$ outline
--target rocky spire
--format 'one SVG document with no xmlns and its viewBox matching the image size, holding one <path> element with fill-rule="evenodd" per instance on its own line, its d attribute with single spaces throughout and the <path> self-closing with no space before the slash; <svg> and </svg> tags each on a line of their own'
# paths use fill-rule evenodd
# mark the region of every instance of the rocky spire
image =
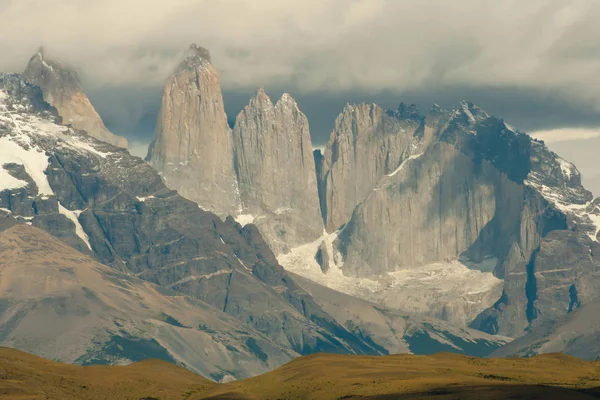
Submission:
<svg viewBox="0 0 600 400">
<path fill-rule="evenodd" d="M 244 214 L 253 216 L 255 223 L 276 254 L 283 253 L 296 246 L 314 241 L 322 235 L 323 227 L 319 205 L 315 167 L 308 121 L 306 117 L 299 109 L 295 101 L 289 94 L 284 94 L 275 105 L 261 87 L 237 118 L 233 133 L 235 148 L 235 162 Z"/>
<path fill-rule="evenodd" d="M 111 133 L 105 126 L 100 116 L 96 111 L 82 88 L 79 78 L 76 72 L 56 61 L 48 59 L 42 46 L 38 51 L 31 57 L 24 73 L 25 79 L 30 83 L 39 86 L 43 92 L 44 100 L 57 109 L 65 124 L 70 124 L 76 129 L 85 131 L 91 136 L 95 138 L 117 146 L 126 148 L 128 144 L 126 138 Z"/>
<path fill-rule="evenodd" d="M 148 158 L 153 166 L 159 171 L 169 186 L 177 190 L 185 197 L 198 203 L 200 207 L 213 212 L 220 216 L 237 215 L 240 207 L 237 185 L 233 163 L 233 150 L 231 130 L 228 126 L 218 74 L 210 62 L 209 51 L 192 43 L 185 57 L 165 83 L 157 126 L 156 138 L 149 150 Z"/>
</svg>

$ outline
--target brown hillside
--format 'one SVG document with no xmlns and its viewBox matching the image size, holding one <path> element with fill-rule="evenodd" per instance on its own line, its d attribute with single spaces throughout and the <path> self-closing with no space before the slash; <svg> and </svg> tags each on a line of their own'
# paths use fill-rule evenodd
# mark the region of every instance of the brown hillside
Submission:
<svg viewBox="0 0 600 400">
<path fill-rule="evenodd" d="M 381 357 L 326 355 L 315 355 L 298 359 L 276 370 L 261 376 L 239 382 L 215 386 L 198 398 L 205 399 L 313 399 L 317 400 L 338 399 L 444 399 L 592 399 L 592 389 L 600 386 L 600 364 L 586 362 L 575 358 L 557 354 L 540 356 L 530 359 L 481 359 L 445 353 L 440 353 L 430 356 L 400 355 Z"/>
<path fill-rule="evenodd" d="M 233 383 L 218 385 L 179 367 L 162 361 L 149 360 L 128 366 L 101 366 L 83 367 L 57 363 L 11 349 L 0 348 L 0 399 L 57 399 L 147 400 L 191 399 L 255 399 L 259 400 L 294 399 L 390 399 L 440 399 L 598 399 L 600 383 L 600 364 L 587 362 L 559 354 L 544 355 L 529 359 L 482 359 L 443 353 L 430 356 L 401 355 L 382 357 L 345 356 L 320 354 L 298 359 L 274 371 L 258 377 Z"/>
<path fill-rule="evenodd" d="M 153 399 L 170 400 L 189 398 L 190 393 L 200 393 L 215 384 L 182 368 L 166 362 L 155 360 L 149 360 L 127 366 L 92 366 L 84 367 L 58 363 L 8 348 L 0 348 L 0 399 L 31 400 L 37 399 L 68 400 L 98 399 L 107 400 Z"/>
</svg>

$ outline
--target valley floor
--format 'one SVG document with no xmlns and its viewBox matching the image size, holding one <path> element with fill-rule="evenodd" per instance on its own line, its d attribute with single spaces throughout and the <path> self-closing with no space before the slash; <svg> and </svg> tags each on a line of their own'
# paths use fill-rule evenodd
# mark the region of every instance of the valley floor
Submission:
<svg viewBox="0 0 600 400">
<path fill-rule="evenodd" d="M 600 397 L 600 363 L 584 361 L 560 354 L 543 355 L 528 359 L 484 359 L 441 353 L 429 356 L 400 355 L 376 357 L 318 354 L 298 359 L 278 369 L 255 378 L 224 384 L 215 384 L 182 368 L 165 362 L 150 360 L 126 366 L 93 366 L 85 367 L 61 364 L 7 348 L 0 348 L 0 398 L 13 400 L 32 399 L 104 399 L 158 400 L 181 399 L 324 399 L 507 399 L 590 399 Z"/>
</svg>

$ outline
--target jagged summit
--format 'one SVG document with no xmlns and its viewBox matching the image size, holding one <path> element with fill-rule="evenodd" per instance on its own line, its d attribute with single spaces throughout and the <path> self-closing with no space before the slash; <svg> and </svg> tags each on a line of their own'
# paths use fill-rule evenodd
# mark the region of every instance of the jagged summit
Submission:
<svg viewBox="0 0 600 400">
<path fill-rule="evenodd" d="M 58 61 L 48 57 L 46 50 L 44 46 L 40 46 L 37 52 L 32 55 L 24 73 L 25 78 L 31 81 L 31 83 L 36 84 L 44 91 L 44 87 L 47 87 L 56 81 L 60 82 L 61 88 L 65 92 L 64 96 L 73 95 L 77 92 L 83 90 L 80 80 L 77 73 L 74 69 L 65 66 Z M 44 92 L 44 96 L 49 98 L 49 100 L 53 100 L 55 96 L 50 92 L 47 96 Z M 51 104 L 53 102 L 47 101 Z"/>
<path fill-rule="evenodd" d="M 480 122 L 490 117 L 488 113 L 476 105 L 472 103 L 462 100 L 457 108 L 454 109 L 454 112 L 465 117 L 469 123 L 473 123 Z"/>
<path fill-rule="evenodd" d="M 201 58 L 209 62 L 211 62 L 211 56 L 209 50 L 194 43 L 192 43 L 189 48 L 187 53 L 187 57 L 190 58 Z"/>
<path fill-rule="evenodd" d="M 65 124 L 69 124 L 76 129 L 85 131 L 88 135 L 116 146 L 126 148 L 128 143 L 126 138 L 115 135 L 106 128 L 100 116 L 96 111 L 84 91 L 76 71 L 53 59 L 49 59 L 43 46 L 31 57 L 23 74 L 24 78 L 30 83 L 40 87 L 45 101 L 57 109 L 58 113 Z"/>
<path fill-rule="evenodd" d="M 218 74 L 209 61 L 210 57 L 206 49 L 193 44 L 188 51 L 188 55 L 177 68 L 174 74 L 168 78 L 164 86 L 155 139 L 149 149 L 148 159 L 159 172 L 170 187 L 177 190 L 185 197 L 198 203 L 202 208 L 213 212 L 224 218 L 229 215 L 236 215 L 240 207 L 237 185 L 233 163 L 233 153 L 231 132 L 226 115 Z"/>
<path fill-rule="evenodd" d="M 178 74 L 184 71 L 194 70 L 198 68 L 205 68 L 209 65 L 211 65 L 211 56 L 209 50 L 194 43 L 190 45 L 190 46 L 186 52 L 184 58 L 179 65 L 175 68 L 175 74 Z"/>
<path fill-rule="evenodd" d="M 389 110 L 388 113 L 390 115 L 400 119 L 411 119 L 418 120 L 422 118 L 415 104 L 411 104 L 409 105 L 402 102 L 396 110 Z"/>
<path fill-rule="evenodd" d="M 271 99 L 268 95 L 263 87 L 259 87 L 254 96 L 250 100 L 246 108 L 269 109 L 274 106 Z"/>
<path fill-rule="evenodd" d="M 253 220 L 275 253 L 284 253 L 293 247 L 313 241 L 322 234 L 323 226 L 320 215 L 316 176 L 308 119 L 299 109 L 296 102 L 291 95 L 284 93 L 274 106 L 263 88 L 259 88 L 249 103 L 238 115 L 233 130 L 235 162 L 243 211 L 242 215 Z"/>
<path fill-rule="evenodd" d="M 254 96 L 250 100 L 248 104 L 244 109 L 253 109 L 268 110 L 276 108 L 286 110 L 295 110 L 300 112 L 299 108 L 295 99 L 288 93 L 283 93 L 276 103 L 274 103 L 263 87 L 259 87 Z M 240 113 L 236 119 L 236 120 L 242 117 L 242 113 Z"/>
<path fill-rule="evenodd" d="M 294 98 L 288 93 L 283 93 L 279 100 L 278 99 L 278 103 L 280 102 L 292 104 L 297 104 Z"/>
</svg>

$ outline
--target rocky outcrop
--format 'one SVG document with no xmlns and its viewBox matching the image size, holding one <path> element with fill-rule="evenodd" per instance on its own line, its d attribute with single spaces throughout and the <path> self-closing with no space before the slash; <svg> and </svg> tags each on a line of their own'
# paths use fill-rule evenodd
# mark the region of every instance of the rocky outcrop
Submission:
<svg viewBox="0 0 600 400">
<path fill-rule="evenodd" d="M 275 253 L 285 253 L 291 248 L 313 241 L 321 236 L 323 231 L 318 195 L 315 167 L 308 121 L 290 94 L 284 94 L 275 105 L 261 87 L 237 118 L 233 131 L 235 155 L 235 168 L 237 173 L 243 210 L 243 215 L 250 215 Z"/>
<path fill-rule="evenodd" d="M 24 73 L 25 79 L 32 84 L 39 86 L 43 92 L 44 100 L 57 109 L 64 124 L 69 124 L 76 129 L 84 131 L 89 135 L 97 139 L 119 147 L 127 148 L 128 142 L 126 138 L 111 133 L 105 126 L 100 116 L 96 111 L 82 88 L 81 83 L 76 72 L 56 61 L 48 59 L 42 47 L 38 52 L 31 57 Z"/>
<path fill-rule="evenodd" d="M 321 271 L 326 275 L 329 270 L 331 265 L 330 264 L 331 260 L 330 257 L 330 250 L 327 245 L 327 241 L 323 241 L 319 247 L 315 255 L 315 259 L 321 268 Z"/>
<path fill-rule="evenodd" d="M 385 113 L 378 105 L 370 104 L 352 105 L 348 104 L 338 118 L 324 153 L 324 158 L 320 175 L 321 205 L 327 231 L 332 232 L 349 221 L 355 207 L 366 198 L 381 177 L 393 171 L 413 152 L 422 130 L 421 118 L 414 113 L 414 109 L 403 106 L 395 113 Z"/>
<path fill-rule="evenodd" d="M 95 140 L 74 130 L 55 123 L 56 116 L 48 105 L 38 101 L 39 88 L 26 84 L 19 75 L 0 76 L 0 173 L 13 179 L 4 181 L 0 191 L 0 210 L 21 222 L 42 228 L 61 240 L 88 253 L 98 261 L 128 275 L 159 285 L 162 290 L 175 292 L 203 302 L 267 337 L 287 354 L 307 354 L 319 351 L 343 353 L 380 354 L 378 349 L 342 327 L 317 304 L 311 296 L 294 283 L 280 265 L 254 225 L 242 227 L 231 218 L 224 221 L 214 214 L 204 211 L 166 186 L 150 165 L 124 150 Z M 248 346 L 267 364 L 271 356 L 258 342 L 249 342 Z"/>
<path fill-rule="evenodd" d="M 185 58 L 167 81 L 164 87 L 161 107 L 158 119 L 156 137 L 149 150 L 148 158 L 152 166 L 157 169 L 167 184 L 188 199 L 197 202 L 199 206 L 220 216 L 237 215 L 240 210 L 239 195 L 234 167 L 232 134 L 227 122 L 218 74 L 211 63 L 209 51 L 192 44 Z"/>
<path fill-rule="evenodd" d="M 218 381 L 243 378 L 267 371 L 297 356 L 295 352 L 283 348 L 248 325 L 203 302 L 175 291 L 166 289 L 100 264 L 40 229 L 22 224 L 0 233 L 0 275 L 2 279 L 0 286 L 0 344 L 65 362 L 80 364 L 125 364 L 152 358 L 158 358 L 182 365 L 195 372 Z"/>
<path fill-rule="evenodd" d="M 560 352 L 574 356 L 582 359 L 598 361 L 600 357 L 600 327 L 598 323 L 598 314 L 600 310 L 600 301 L 596 299 L 580 307 L 571 309 L 566 315 L 563 308 L 560 317 L 553 319 L 549 318 L 531 329 L 523 336 L 513 342 L 491 354 L 494 357 L 531 357 L 539 354 Z M 562 293 L 569 292 L 573 293 L 573 286 L 567 286 Z M 584 279 L 579 279 L 579 284 L 587 285 Z M 573 297 L 578 296 L 575 292 Z M 560 304 L 564 303 L 561 298 Z"/>
<path fill-rule="evenodd" d="M 599 210 L 589 193 L 581 185 L 578 171 L 574 167 L 525 134 L 516 132 L 502 121 L 489 116 L 472 104 L 462 103 L 457 109 L 447 113 L 435 106 L 425 119 L 423 133 L 415 149 L 395 171 L 383 177 L 353 212 L 352 216 L 334 244 L 342 256 L 341 268 L 347 276 L 368 277 L 460 258 L 467 265 L 476 265 L 487 259 L 496 259 L 495 275 L 504 279 L 503 295 L 495 306 L 478 317 L 472 326 L 494 333 L 518 337 L 529 327 L 555 317 L 556 295 L 564 302 L 571 301 L 565 291 L 580 275 L 578 263 L 570 261 L 566 267 L 559 259 L 570 252 L 563 249 L 550 256 L 549 233 L 571 229 L 580 233 L 575 241 L 580 246 L 587 246 L 586 241 L 597 240 Z M 559 270 L 568 269 L 568 279 L 542 288 L 538 281 L 543 269 Z M 557 314 L 564 314 L 569 307 L 565 304 Z M 542 301 L 547 296 L 554 300 Z"/>
</svg>

